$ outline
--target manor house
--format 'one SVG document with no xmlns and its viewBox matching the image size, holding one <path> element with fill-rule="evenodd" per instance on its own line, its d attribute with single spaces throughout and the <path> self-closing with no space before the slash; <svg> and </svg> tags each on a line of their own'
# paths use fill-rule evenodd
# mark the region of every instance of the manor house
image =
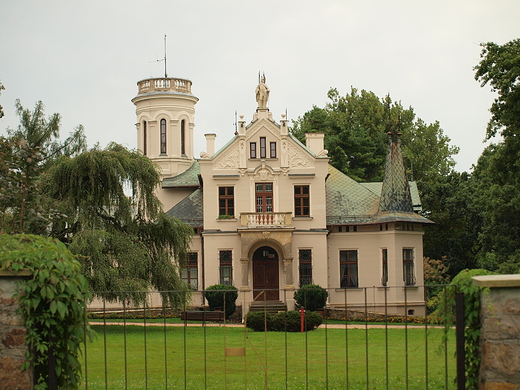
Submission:
<svg viewBox="0 0 520 390">
<path fill-rule="evenodd" d="M 136 105 L 138 149 L 159 166 L 162 173 L 162 184 L 158 196 L 168 214 L 192 226 L 194 230 L 189 257 L 181 276 L 196 292 L 218 283 L 232 285 L 239 289 L 238 303 L 246 313 L 254 304 L 278 303 L 294 310 L 293 292 L 305 284 L 314 283 L 326 288 L 329 293 L 328 305 L 332 307 L 363 307 L 369 298 L 371 311 L 384 312 L 383 305 L 387 301 L 389 313 L 420 315 L 425 313 L 423 281 L 423 226 L 432 223 L 415 212 L 421 208 L 416 183 L 407 181 L 401 150 L 399 133 L 388 133 L 388 150 L 383 183 L 358 183 L 330 165 L 323 134 L 308 133 L 304 145 L 291 134 L 284 113 L 276 121 L 268 107 L 270 91 L 263 77 L 251 97 L 256 95 L 257 107 L 250 122 L 240 115 L 234 136 L 219 150 L 215 150 L 215 133 L 206 133 L 206 150 L 200 153 L 200 159 L 194 156 L 195 105 L 199 99 L 192 94 L 192 81 L 175 78 L 150 78 L 138 82 L 138 95 L 131 101 Z M 203 304 L 201 293 L 193 294 L 193 305 Z"/>
</svg>

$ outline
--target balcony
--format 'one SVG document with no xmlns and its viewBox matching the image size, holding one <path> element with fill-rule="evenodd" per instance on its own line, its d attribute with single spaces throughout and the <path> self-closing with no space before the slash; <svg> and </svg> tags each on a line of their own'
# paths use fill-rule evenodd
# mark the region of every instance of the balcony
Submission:
<svg viewBox="0 0 520 390">
<path fill-rule="evenodd" d="M 137 83 L 138 87 L 138 95 L 157 92 L 177 92 L 191 94 L 191 88 L 192 82 L 186 79 L 172 78 L 152 78 L 148 79 L 142 80 Z"/>
<path fill-rule="evenodd" d="M 290 227 L 292 222 L 292 212 L 268 212 L 262 213 L 246 212 L 244 213 L 240 213 L 240 218 L 241 226 L 249 228 L 279 228 Z"/>
</svg>

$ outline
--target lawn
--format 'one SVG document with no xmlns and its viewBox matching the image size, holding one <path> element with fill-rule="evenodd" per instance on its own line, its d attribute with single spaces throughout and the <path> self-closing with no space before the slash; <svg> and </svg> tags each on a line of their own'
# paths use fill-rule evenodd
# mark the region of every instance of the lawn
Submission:
<svg viewBox="0 0 520 390">
<path fill-rule="evenodd" d="M 431 328 L 426 332 L 424 328 L 396 329 L 343 330 L 337 329 L 319 329 L 308 333 L 255 332 L 233 327 L 166 327 L 126 325 L 126 334 L 122 325 L 108 325 L 105 332 L 101 325 L 93 325 L 98 337 L 88 344 L 86 374 L 88 389 L 228 389 L 354 389 L 426 389 L 426 379 L 429 389 L 444 389 L 447 381 L 450 389 L 455 387 L 453 383 L 454 376 L 453 337 L 450 342 L 447 355 L 439 347 L 442 343 L 442 330 Z M 225 349 L 232 347 L 246 347 L 246 356 L 225 356 Z"/>
</svg>

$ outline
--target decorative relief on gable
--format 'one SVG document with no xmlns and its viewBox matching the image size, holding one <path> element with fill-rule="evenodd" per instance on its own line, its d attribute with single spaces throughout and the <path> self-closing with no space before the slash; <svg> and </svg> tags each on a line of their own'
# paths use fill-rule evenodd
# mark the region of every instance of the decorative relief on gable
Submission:
<svg viewBox="0 0 520 390">
<path fill-rule="evenodd" d="M 289 166 L 293 168 L 302 167 L 314 167 L 314 158 L 308 154 L 304 152 L 299 148 L 295 145 L 290 144 L 288 150 Z"/>
<path fill-rule="evenodd" d="M 264 166 L 263 167 L 259 169 L 253 177 L 254 180 L 259 181 L 269 181 L 274 180 L 274 176 L 270 170 Z"/>
<path fill-rule="evenodd" d="M 239 152 L 238 148 L 232 148 L 232 149 L 225 151 L 222 155 L 218 156 L 216 163 L 215 161 L 214 169 L 237 169 L 239 166 Z"/>
</svg>

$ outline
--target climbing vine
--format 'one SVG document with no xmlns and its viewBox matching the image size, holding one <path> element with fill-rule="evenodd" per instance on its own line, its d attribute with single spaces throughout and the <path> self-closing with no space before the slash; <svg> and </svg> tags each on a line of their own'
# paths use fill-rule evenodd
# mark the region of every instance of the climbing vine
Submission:
<svg viewBox="0 0 520 390">
<path fill-rule="evenodd" d="M 49 359 L 55 360 L 55 372 L 59 388 L 78 389 L 81 377 L 81 366 L 79 358 L 85 333 L 90 331 L 85 321 L 85 300 L 89 298 L 86 279 L 80 274 L 80 265 L 61 241 L 38 236 L 26 235 L 10 235 L 2 234 L 0 238 L 0 267 L 11 271 L 30 270 L 33 276 L 19 286 L 17 295 L 20 306 L 19 310 L 26 327 L 26 341 L 29 346 L 26 356 L 27 360 L 22 369 L 28 369 L 33 365 L 35 378 L 35 390 L 44 390 L 48 388 L 49 372 Z"/>
<path fill-rule="evenodd" d="M 494 274 L 496 273 L 482 269 L 475 269 L 469 270 L 467 269 L 460 272 L 453 280 L 448 288 L 443 291 L 439 296 L 439 305 L 437 309 L 433 314 L 443 318 L 445 325 L 445 337 L 447 337 L 449 331 L 455 324 L 455 311 L 456 293 L 461 291 L 464 295 L 464 313 L 465 329 L 464 333 L 465 341 L 465 374 L 466 388 L 471 389 L 478 389 L 478 384 L 480 361 L 480 353 L 479 348 L 481 329 L 480 318 L 481 296 L 482 288 L 475 285 L 471 278 L 475 276 Z"/>
</svg>

